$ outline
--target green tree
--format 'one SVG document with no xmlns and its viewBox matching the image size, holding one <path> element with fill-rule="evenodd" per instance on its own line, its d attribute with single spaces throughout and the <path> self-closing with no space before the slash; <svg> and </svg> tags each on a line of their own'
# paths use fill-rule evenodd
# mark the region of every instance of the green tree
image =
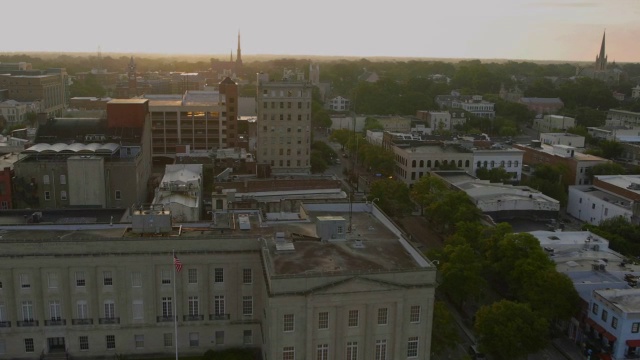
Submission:
<svg viewBox="0 0 640 360">
<path fill-rule="evenodd" d="M 382 179 L 376 181 L 371 184 L 370 192 L 367 198 L 371 201 L 378 199 L 376 203 L 386 214 L 392 217 L 401 217 L 411 212 L 413 208 L 413 204 L 410 199 L 409 194 L 409 188 L 402 182 L 391 179 Z"/>
<path fill-rule="evenodd" d="M 464 304 L 465 300 L 474 299 L 476 300 L 480 298 L 486 287 L 486 282 L 482 276 L 482 269 L 483 265 L 479 257 L 469 243 L 457 246 L 446 246 L 443 251 L 440 268 L 443 280 L 440 287 L 448 294 L 451 300 L 460 306 Z"/>
<path fill-rule="evenodd" d="M 338 130 L 333 130 L 330 136 L 330 140 L 338 142 L 341 146 L 343 151 L 346 145 L 353 136 L 353 132 L 347 129 L 336 129 Z"/>
<path fill-rule="evenodd" d="M 432 347 L 431 349 L 434 354 L 441 354 L 444 350 L 452 348 L 460 341 L 455 320 L 444 302 L 440 301 L 436 301 L 434 305 L 433 322 L 433 328 L 438 330 L 432 332 L 432 342 L 431 340 Z"/>
<path fill-rule="evenodd" d="M 572 280 L 552 267 L 547 269 L 527 274 L 528 276 L 522 280 L 523 282 L 520 292 L 519 297 L 522 301 L 530 304 L 532 309 L 540 314 L 544 317 L 551 323 L 560 320 L 568 320 L 574 315 L 579 307 L 580 298 L 573 284 Z"/>
<path fill-rule="evenodd" d="M 476 175 L 479 179 L 484 180 L 488 180 L 492 183 L 506 183 L 513 180 L 513 176 L 507 172 L 504 168 L 500 167 L 490 169 L 481 167 L 476 170 Z"/>
<path fill-rule="evenodd" d="M 479 336 L 479 342 L 480 350 L 491 355 L 498 360 L 513 360 L 523 358 L 529 354 L 540 350 L 547 344 L 548 324 L 547 320 L 532 310 L 528 304 L 514 302 L 506 300 L 502 300 L 491 305 L 482 307 L 476 314 L 475 330 Z"/>
<path fill-rule="evenodd" d="M 599 175 L 619 175 L 627 173 L 624 167 L 616 163 L 612 162 L 600 164 L 587 168 L 587 173 L 591 177 L 591 181 L 593 181 L 593 177 Z"/>
<path fill-rule="evenodd" d="M 325 161 L 321 152 L 316 150 L 312 150 L 310 157 L 310 161 L 311 171 L 313 173 L 321 173 L 325 171 L 327 169 L 328 165 L 326 161 Z"/>
<path fill-rule="evenodd" d="M 479 220 L 481 215 L 480 211 L 470 199 L 467 194 L 461 191 L 451 190 L 444 193 L 444 196 L 438 200 L 428 205 L 426 215 L 437 230 L 443 233 L 448 234 L 455 232 L 456 223 L 474 222 Z"/>
<path fill-rule="evenodd" d="M 446 183 L 439 178 L 427 174 L 427 175 L 420 178 L 413 186 L 410 193 L 411 199 L 420 206 L 422 215 L 424 215 L 424 210 L 430 203 L 435 201 L 441 197 L 445 192 L 449 190 Z"/>
</svg>

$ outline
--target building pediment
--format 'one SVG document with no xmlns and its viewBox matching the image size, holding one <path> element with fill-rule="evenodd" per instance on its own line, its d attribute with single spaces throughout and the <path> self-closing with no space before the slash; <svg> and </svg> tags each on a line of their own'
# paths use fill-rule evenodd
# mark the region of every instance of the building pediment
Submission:
<svg viewBox="0 0 640 360">
<path fill-rule="evenodd" d="M 398 285 L 382 281 L 370 279 L 362 277 L 353 277 L 310 290 L 310 293 L 317 295 L 350 294 L 362 292 L 366 293 L 382 291 L 390 291 L 402 289 L 404 288 Z"/>
</svg>

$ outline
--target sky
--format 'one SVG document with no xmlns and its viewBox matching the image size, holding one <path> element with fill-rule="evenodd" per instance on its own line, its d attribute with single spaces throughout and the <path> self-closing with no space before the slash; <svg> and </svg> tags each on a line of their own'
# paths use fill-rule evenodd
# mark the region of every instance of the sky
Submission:
<svg viewBox="0 0 640 360">
<path fill-rule="evenodd" d="M 28 11 L 15 11 L 15 16 L 3 16 L 3 38 L 0 42 L 0 52 L 96 52 L 100 46 L 103 53 L 126 53 L 205 54 L 218 55 L 236 51 L 237 31 L 241 32 L 242 54 L 355 56 L 360 57 L 405 57 L 593 61 L 598 52 L 605 28 L 609 61 L 640 62 L 640 0 L 400 0 L 388 1 L 330 0 L 315 1 L 299 0 L 238 0 L 234 1 L 194 0 L 169 1 L 131 0 L 90 1 L 84 0 L 32 0 Z"/>
</svg>

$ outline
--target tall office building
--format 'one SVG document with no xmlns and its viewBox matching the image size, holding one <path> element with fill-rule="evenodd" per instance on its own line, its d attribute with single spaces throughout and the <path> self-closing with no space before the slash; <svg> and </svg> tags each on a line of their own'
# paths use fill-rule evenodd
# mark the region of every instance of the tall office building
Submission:
<svg viewBox="0 0 640 360">
<path fill-rule="evenodd" d="M 304 80 L 303 74 L 285 70 L 282 81 L 270 81 L 268 74 L 261 73 L 257 74 L 257 91 L 256 95 L 257 103 L 258 126 L 257 143 L 257 160 L 259 164 L 267 164 L 271 166 L 272 172 L 276 174 L 281 173 L 309 173 L 310 165 L 311 109 L 312 85 Z"/>
</svg>

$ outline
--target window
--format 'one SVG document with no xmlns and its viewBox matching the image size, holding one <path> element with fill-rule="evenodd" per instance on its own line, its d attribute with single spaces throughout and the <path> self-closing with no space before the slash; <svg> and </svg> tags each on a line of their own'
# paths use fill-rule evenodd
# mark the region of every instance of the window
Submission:
<svg viewBox="0 0 640 360">
<path fill-rule="evenodd" d="M 170 297 L 162 297 L 162 316 L 165 318 L 169 318 L 173 316 L 172 307 L 172 298 Z"/>
<path fill-rule="evenodd" d="M 60 184 L 64 185 L 65 183 L 66 185 L 66 176 L 63 174 L 61 174 L 60 177 Z"/>
<path fill-rule="evenodd" d="M 348 315 L 348 326 L 351 327 L 357 327 L 359 322 L 359 311 L 357 310 L 349 310 Z"/>
<path fill-rule="evenodd" d="M 188 269 L 188 283 L 191 284 L 197 284 L 198 280 L 197 271 L 197 269 Z"/>
<path fill-rule="evenodd" d="M 79 348 L 82 352 L 83 351 L 89 350 L 89 347 L 88 336 L 79 336 Z"/>
<path fill-rule="evenodd" d="M 283 319 L 283 331 L 286 332 L 290 332 L 294 331 L 294 314 L 284 314 Z"/>
<path fill-rule="evenodd" d="M 103 271 L 103 285 L 106 286 L 111 286 L 113 285 L 113 281 L 112 272 L 110 271 Z"/>
<path fill-rule="evenodd" d="M 22 317 L 23 321 L 33 321 L 34 319 L 33 301 L 22 301 Z"/>
<path fill-rule="evenodd" d="M 386 360 L 386 340 L 376 340 L 375 349 L 375 360 Z"/>
<path fill-rule="evenodd" d="M 408 341 L 407 350 L 407 357 L 412 358 L 417 357 L 418 355 L 418 337 L 409 337 Z"/>
<path fill-rule="evenodd" d="M 592 306 L 592 310 L 593 314 L 598 314 L 599 308 L 598 304 L 594 303 Z"/>
<path fill-rule="evenodd" d="M 603 309 L 602 311 L 601 318 L 602 320 L 606 322 L 608 318 L 608 311 L 607 311 Z"/>
<path fill-rule="evenodd" d="M 515 161 L 514 162 L 514 167 L 518 167 L 519 165 L 519 161 L 517 160 Z"/>
<path fill-rule="evenodd" d="M 20 274 L 20 280 L 21 288 L 30 288 L 30 283 L 29 274 Z"/>
<path fill-rule="evenodd" d="M 217 315 L 224 315 L 225 313 L 225 299 L 224 295 L 218 295 L 214 296 L 214 314 Z"/>
<path fill-rule="evenodd" d="M 172 347 L 173 345 L 173 334 L 171 333 L 164 333 L 163 336 L 163 342 L 165 347 Z"/>
<path fill-rule="evenodd" d="M 77 313 L 76 314 L 78 319 L 87 319 L 88 317 L 88 306 L 86 301 L 84 300 L 78 300 L 76 304 L 76 309 Z"/>
<path fill-rule="evenodd" d="M 316 360 L 328 360 L 328 344 L 321 344 L 317 345 L 317 353 Z"/>
<path fill-rule="evenodd" d="M 604 211 L 604 216 L 608 216 L 608 208 L 605 208 Z"/>
<path fill-rule="evenodd" d="M 135 348 L 139 349 L 140 348 L 144 348 L 144 335 L 134 335 L 134 338 Z"/>
<path fill-rule="evenodd" d="M 6 312 L 4 303 L 0 302 L 0 322 L 2 322 L 7 321 Z"/>
<path fill-rule="evenodd" d="M 106 300 L 104 303 L 104 317 L 108 319 L 112 319 L 115 318 L 115 303 L 111 300 Z"/>
<path fill-rule="evenodd" d="M 634 322 L 633 324 L 632 322 L 632 327 L 631 332 L 634 333 L 638 333 L 640 330 L 640 322 Z"/>
<path fill-rule="evenodd" d="M 45 200 L 51 200 L 50 191 L 46 191 L 45 190 L 44 195 Z"/>
<path fill-rule="evenodd" d="M 0 355 L 5 354 L 6 352 L 6 344 L 5 339 L 0 339 Z"/>
<path fill-rule="evenodd" d="M 388 309 L 386 308 L 380 308 L 378 309 L 378 313 L 377 324 L 380 325 L 387 325 L 388 323 Z"/>
<path fill-rule="evenodd" d="M 195 332 L 191 332 L 193 333 L 189 333 L 189 343 L 190 347 L 198 347 L 199 345 L 199 333 Z"/>
<path fill-rule="evenodd" d="M 410 322 L 413 323 L 419 323 L 420 321 L 420 316 L 421 308 L 419 305 L 415 305 L 410 307 Z"/>
<path fill-rule="evenodd" d="M 224 281 L 224 269 L 222 268 L 215 268 L 214 273 L 214 283 L 223 283 Z"/>
<path fill-rule="evenodd" d="M 43 178 L 43 184 L 50 184 L 50 180 L 49 175 L 44 175 Z"/>
<path fill-rule="evenodd" d="M 47 274 L 48 280 L 48 288 L 57 288 L 58 286 L 58 274 L 56 273 L 49 273 Z"/>
<path fill-rule="evenodd" d="M 191 316 L 198 316 L 199 314 L 199 297 L 197 296 L 189 296 L 188 301 L 188 314 Z"/>
<path fill-rule="evenodd" d="M 595 203 L 592 204 L 592 209 L 595 209 Z"/>
<path fill-rule="evenodd" d="M 143 311 L 143 300 L 134 300 L 132 304 L 132 318 L 135 320 L 142 320 L 144 312 Z"/>
<path fill-rule="evenodd" d="M 617 317 L 613 316 L 612 317 L 611 325 L 613 329 L 617 329 L 618 321 Z"/>
<path fill-rule="evenodd" d="M 63 190 L 60 193 L 60 199 L 63 200 L 67 200 L 67 192 Z"/>
<path fill-rule="evenodd" d="M 34 346 L 34 342 L 33 338 L 25 338 L 24 341 L 25 348 L 25 352 L 26 352 L 30 353 L 35 351 Z"/>
<path fill-rule="evenodd" d="M 252 284 L 252 269 L 250 268 L 247 268 L 243 269 L 243 284 Z"/>
<path fill-rule="evenodd" d="M 62 318 L 61 311 L 60 301 L 56 300 L 53 300 L 49 301 L 49 307 L 50 319 L 53 320 L 59 320 Z"/>
<path fill-rule="evenodd" d="M 329 327 L 329 313 L 327 312 L 319 312 L 318 317 L 318 329 L 328 329 Z"/>
<path fill-rule="evenodd" d="M 356 342 L 347 342 L 346 355 L 346 360 L 357 360 L 358 358 L 358 343 Z"/>
<path fill-rule="evenodd" d="M 76 286 L 79 287 L 85 287 L 86 283 L 85 274 L 83 271 L 77 271 L 75 272 Z"/>
<path fill-rule="evenodd" d="M 243 316 L 252 316 L 253 314 L 253 297 L 251 296 L 243 296 L 242 308 Z"/>
<path fill-rule="evenodd" d="M 224 345 L 224 331 L 215 331 L 215 344 L 218 345 Z"/>
<path fill-rule="evenodd" d="M 106 335 L 106 348 L 107 350 L 111 350 L 115 349 L 115 335 Z"/>
<path fill-rule="evenodd" d="M 171 284 L 171 271 L 169 270 L 162 270 L 161 273 L 161 284 L 166 285 Z"/>
<path fill-rule="evenodd" d="M 243 330 L 243 343 L 244 345 L 248 345 L 252 344 L 252 330 Z"/>
<path fill-rule="evenodd" d="M 282 360 L 295 360 L 295 348 L 292 346 L 286 346 L 288 347 L 283 347 L 283 349 Z"/>
<path fill-rule="evenodd" d="M 115 200 L 120 200 L 122 199 L 121 192 L 120 190 L 115 190 Z"/>
<path fill-rule="evenodd" d="M 132 287 L 142 287 L 142 277 L 141 272 L 132 272 L 131 275 L 132 283 Z"/>
</svg>

